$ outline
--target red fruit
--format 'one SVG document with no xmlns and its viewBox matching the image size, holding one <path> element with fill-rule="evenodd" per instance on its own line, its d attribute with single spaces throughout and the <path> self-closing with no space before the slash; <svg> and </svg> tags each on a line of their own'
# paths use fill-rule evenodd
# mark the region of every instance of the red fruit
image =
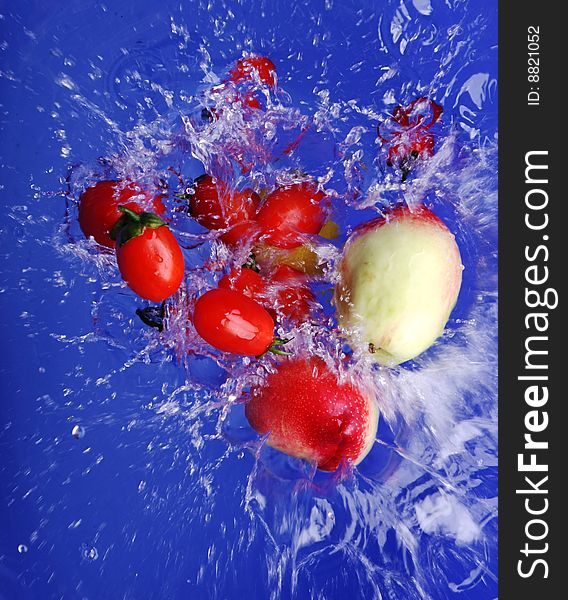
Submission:
<svg viewBox="0 0 568 600">
<path fill-rule="evenodd" d="M 423 158 L 428 158 L 434 156 L 434 136 L 428 133 L 424 133 L 416 138 L 411 144 L 410 150 L 411 156 Z"/>
<path fill-rule="evenodd" d="M 214 180 L 210 175 L 204 174 L 195 180 L 194 193 L 189 196 L 189 202 L 191 214 L 199 224 L 210 230 L 228 229 L 219 237 L 222 241 L 230 245 L 234 245 L 240 242 L 243 238 L 251 236 L 256 229 L 254 219 L 260 199 L 253 190 L 247 189 L 243 191 L 229 190 L 224 183 Z"/>
<path fill-rule="evenodd" d="M 271 277 L 271 282 L 274 286 L 275 294 L 275 307 L 277 311 L 285 317 L 290 319 L 297 324 L 304 322 L 309 316 L 312 304 L 315 302 L 315 297 L 307 285 L 307 277 L 299 271 L 287 265 L 280 265 Z"/>
<path fill-rule="evenodd" d="M 411 102 L 408 106 L 404 107 L 398 106 L 394 109 L 392 119 L 405 128 L 420 128 L 423 132 L 430 128 L 434 125 L 441 115 L 443 111 L 442 107 L 435 102 L 425 97 L 420 97 Z"/>
<path fill-rule="evenodd" d="M 248 268 L 233 268 L 230 273 L 224 276 L 218 283 L 218 287 L 224 289 L 231 289 L 240 293 L 252 299 L 256 299 L 263 296 L 266 285 L 264 280 L 255 270 Z"/>
<path fill-rule="evenodd" d="M 230 80 L 234 82 L 251 81 L 257 77 L 261 82 L 272 87 L 275 85 L 275 79 L 276 67 L 267 57 L 259 56 L 252 56 L 245 58 L 239 59 L 234 67 L 230 72 Z"/>
<path fill-rule="evenodd" d="M 334 472 L 344 459 L 357 464 L 367 455 L 373 445 L 377 430 L 378 412 L 375 402 L 359 389 L 350 383 L 340 383 L 336 376 L 320 358 L 294 358 L 280 364 L 277 371 L 269 375 L 264 386 L 253 390 L 251 399 L 245 407 L 245 414 L 252 427 L 261 435 L 269 434 L 267 444 L 292 456 L 316 462 L 319 469 Z"/>
<path fill-rule="evenodd" d="M 381 141 L 389 145 L 387 165 L 399 167 L 402 172 L 404 181 L 411 169 L 414 161 L 431 157 L 434 153 L 434 138 L 432 134 L 427 132 L 438 120 L 443 110 L 441 106 L 429 99 L 422 97 L 415 100 L 405 107 L 397 106 L 393 112 L 393 116 L 383 124 L 379 125 L 377 132 Z"/>
<path fill-rule="evenodd" d="M 244 106 L 255 109 L 260 109 L 261 107 L 260 101 L 257 98 L 252 91 L 248 91 L 243 95 L 237 97 L 239 102 Z"/>
<path fill-rule="evenodd" d="M 117 208 L 122 205 L 138 213 L 149 207 L 157 214 L 163 215 L 165 208 L 162 202 L 162 196 L 155 196 L 146 191 L 135 188 L 134 184 L 108 180 L 110 181 L 101 181 L 88 188 L 81 194 L 79 202 L 79 224 L 85 236 L 94 238 L 96 242 L 112 249 L 116 244 L 109 234 L 123 213 Z"/>
<path fill-rule="evenodd" d="M 120 273 L 127 284 L 133 291 L 141 297 L 154 302 L 161 302 L 176 292 L 179 288 L 183 279 L 184 271 L 184 258 L 179 244 L 167 225 L 158 217 L 151 213 L 145 213 L 138 214 L 127 210 L 117 237 L 116 257 Z"/>
<path fill-rule="evenodd" d="M 274 321 L 267 311 L 259 304 L 237 291 L 226 289 L 215 289 L 206 293 L 197 300 L 194 312 L 194 325 L 198 333 L 206 342 L 222 351 L 249 356 L 260 356 L 270 349 L 274 341 Z"/>
<path fill-rule="evenodd" d="M 257 221 L 266 243 L 279 248 L 289 249 L 302 245 L 304 235 L 316 235 L 325 223 L 326 214 L 320 202 L 326 195 L 317 189 L 312 183 L 303 182 L 278 189 L 270 194 L 258 212 Z"/>
</svg>

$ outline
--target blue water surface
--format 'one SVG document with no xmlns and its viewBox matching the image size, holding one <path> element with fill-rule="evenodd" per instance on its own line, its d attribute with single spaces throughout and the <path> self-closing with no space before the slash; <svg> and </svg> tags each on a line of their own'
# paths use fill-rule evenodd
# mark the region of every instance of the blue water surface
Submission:
<svg viewBox="0 0 568 600">
<path fill-rule="evenodd" d="M 495 188 L 497 37 L 496 2 L 492 0 L 332 0 L 177 0 L 20 2 L 0 1 L 1 248 L 0 555 L 0 599 L 237 599 L 492 599 L 497 597 L 495 378 L 494 302 L 496 289 Z M 401 375 L 424 399 L 424 417 L 380 421 L 379 443 L 355 474 L 341 481 L 259 446 L 238 405 L 230 411 L 205 392 L 231 379 L 212 359 L 181 359 L 134 315 L 143 303 L 122 285 L 111 259 L 84 245 L 75 221 L 77 190 L 120 165 L 150 179 L 172 166 L 188 179 L 199 175 L 204 166 L 184 148 L 183 115 L 197 114 L 195 98 L 245 52 L 265 53 L 275 64 L 287 104 L 322 126 L 281 163 L 323 177 L 332 169 L 329 185 L 339 192 L 381 190 L 385 203 L 422 193 L 455 230 L 466 266 L 463 288 L 444 343 Z M 380 188 L 390 174 L 376 139 L 376 123 L 420 95 L 430 97 L 445 107 L 436 142 L 452 156 L 406 190 Z M 337 210 L 342 232 L 338 249 L 351 227 L 376 215 L 377 205 L 356 211 L 351 204 Z M 154 163 L 143 156 L 161 153 L 159 140 L 178 135 L 179 145 Z M 455 437 L 438 435 L 435 419 L 451 421 Z"/>
</svg>

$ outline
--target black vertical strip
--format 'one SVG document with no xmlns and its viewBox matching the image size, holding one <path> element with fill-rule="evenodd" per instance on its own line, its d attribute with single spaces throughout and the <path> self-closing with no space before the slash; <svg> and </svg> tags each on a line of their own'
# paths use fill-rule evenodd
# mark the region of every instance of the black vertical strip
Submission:
<svg viewBox="0 0 568 600">
<path fill-rule="evenodd" d="M 568 116 L 568 106 L 559 85 L 566 79 L 565 72 L 567 30 L 556 2 L 501 1 L 499 19 L 499 211 L 500 288 L 499 351 L 499 473 L 499 599 L 504 600 L 543 599 L 564 597 L 563 582 L 568 570 L 564 563 L 568 503 L 562 490 L 568 475 L 568 430 L 564 416 L 568 395 L 562 380 L 562 362 L 568 353 L 559 345 L 568 332 L 564 315 L 565 300 L 558 288 L 568 275 L 566 244 L 568 240 L 564 218 L 568 192 L 559 185 L 568 179 L 568 165 L 563 154 Z M 526 172 L 527 162 L 544 168 L 531 168 Z M 525 466 L 519 470 L 519 454 Z M 557 291 L 560 304 L 554 309 Z"/>
</svg>

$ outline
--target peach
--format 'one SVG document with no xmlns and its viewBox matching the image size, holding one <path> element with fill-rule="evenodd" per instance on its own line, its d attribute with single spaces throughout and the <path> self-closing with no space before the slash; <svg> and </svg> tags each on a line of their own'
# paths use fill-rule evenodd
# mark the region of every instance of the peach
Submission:
<svg viewBox="0 0 568 600">
<path fill-rule="evenodd" d="M 339 280 L 336 286 L 334 298 L 340 325 L 347 334 L 353 349 L 371 352 L 374 359 L 382 365 L 393 366 L 414 358 L 429 348 L 442 333 L 457 300 L 461 284 L 463 267 L 455 237 L 438 217 L 425 206 L 412 209 L 400 206 L 385 217 L 369 222 L 354 232 L 346 244 L 339 268 Z"/>
</svg>

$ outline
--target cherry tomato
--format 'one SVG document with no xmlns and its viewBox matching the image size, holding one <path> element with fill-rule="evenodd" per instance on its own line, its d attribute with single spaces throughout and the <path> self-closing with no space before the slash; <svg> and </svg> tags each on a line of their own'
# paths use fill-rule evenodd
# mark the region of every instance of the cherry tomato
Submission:
<svg viewBox="0 0 568 600">
<path fill-rule="evenodd" d="M 99 182 L 88 188 L 81 194 L 79 202 L 79 224 L 85 236 L 94 238 L 98 244 L 111 248 L 115 247 L 115 243 L 110 236 L 110 232 L 122 215 L 118 208 L 120 204 L 138 213 L 151 207 L 154 212 L 160 215 L 164 214 L 165 208 L 162 202 L 162 196 L 155 196 L 144 190 L 136 189 L 135 184 L 109 180 Z"/>
<path fill-rule="evenodd" d="M 255 271 L 249 268 L 233 268 L 230 273 L 224 276 L 218 283 L 218 287 L 224 289 L 231 289 L 243 294 L 248 297 L 254 299 L 261 298 L 265 291 L 266 284 L 263 278 Z"/>
<path fill-rule="evenodd" d="M 249 189 L 242 191 L 228 190 L 225 184 L 213 179 L 210 175 L 204 174 L 195 180 L 194 193 L 189 196 L 189 203 L 191 213 L 198 223 L 210 230 L 228 229 L 219 237 L 222 241 L 230 245 L 234 245 L 240 242 L 243 238 L 251 236 L 256 229 L 254 220 L 260 199 L 254 191 Z"/>
<path fill-rule="evenodd" d="M 261 104 L 257 97 L 256 97 L 252 91 L 247 91 L 245 94 L 239 97 L 239 100 L 242 104 L 244 106 L 255 109 L 261 109 Z"/>
<path fill-rule="evenodd" d="M 387 165 L 399 167 L 402 172 L 402 180 L 404 181 L 408 175 L 414 162 L 419 159 L 424 160 L 434 155 L 434 138 L 432 134 L 427 132 L 438 120 L 443 110 L 435 101 L 422 97 L 416 99 L 405 107 L 397 106 L 390 119 L 378 127 L 378 137 L 389 146 Z"/>
<path fill-rule="evenodd" d="M 278 189 L 270 194 L 260 209 L 257 216 L 257 222 L 262 232 L 264 240 L 267 244 L 280 248 L 289 249 L 302 245 L 304 236 L 308 234 L 315 235 L 320 231 L 325 221 L 326 215 L 320 201 L 326 196 L 311 183 L 303 182 Z"/>
<path fill-rule="evenodd" d="M 120 273 L 127 284 L 133 291 L 141 297 L 154 302 L 160 302 L 171 296 L 178 290 L 183 279 L 184 271 L 184 258 L 179 244 L 167 225 L 153 213 L 142 213 L 138 215 L 131 210 L 117 236 L 116 257 Z"/>
<path fill-rule="evenodd" d="M 418 128 L 424 131 L 428 130 L 437 122 L 443 111 L 442 107 L 435 102 L 425 97 L 420 97 L 413 101 L 406 107 L 397 106 L 393 112 L 392 120 L 406 128 Z"/>
<path fill-rule="evenodd" d="M 263 83 L 272 87 L 275 83 L 276 68 L 272 61 L 266 57 L 260 56 L 252 56 L 244 58 L 238 60 L 235 66 L 230 72 L 230 80 L 234 82 L 251 81 L 257 78 Z"/>
<path fill-rule="evenodd" d="M 315 300 L 314 295 L 307 285 L 307 277 L 299 271 L 287 265 L 281 265 L 276 270 L 270 279 L 275 292 L 275 307 L 277 312 L 297 324 L 304 322 L 311 312 L 311 307 Z"/>
<path fill-rule="evenodd" d="M 197 300 L 194 312 L 194 325 L 198 333 L 206 342 L 222 351 L 247 356 L 260 356 L 270 349 L 274 341 L 274 322 L 271 316 L 261 305 L 242 294 L 236 291 L 227 289 L 215 289 L 206 293 Z"/>
</svg>

